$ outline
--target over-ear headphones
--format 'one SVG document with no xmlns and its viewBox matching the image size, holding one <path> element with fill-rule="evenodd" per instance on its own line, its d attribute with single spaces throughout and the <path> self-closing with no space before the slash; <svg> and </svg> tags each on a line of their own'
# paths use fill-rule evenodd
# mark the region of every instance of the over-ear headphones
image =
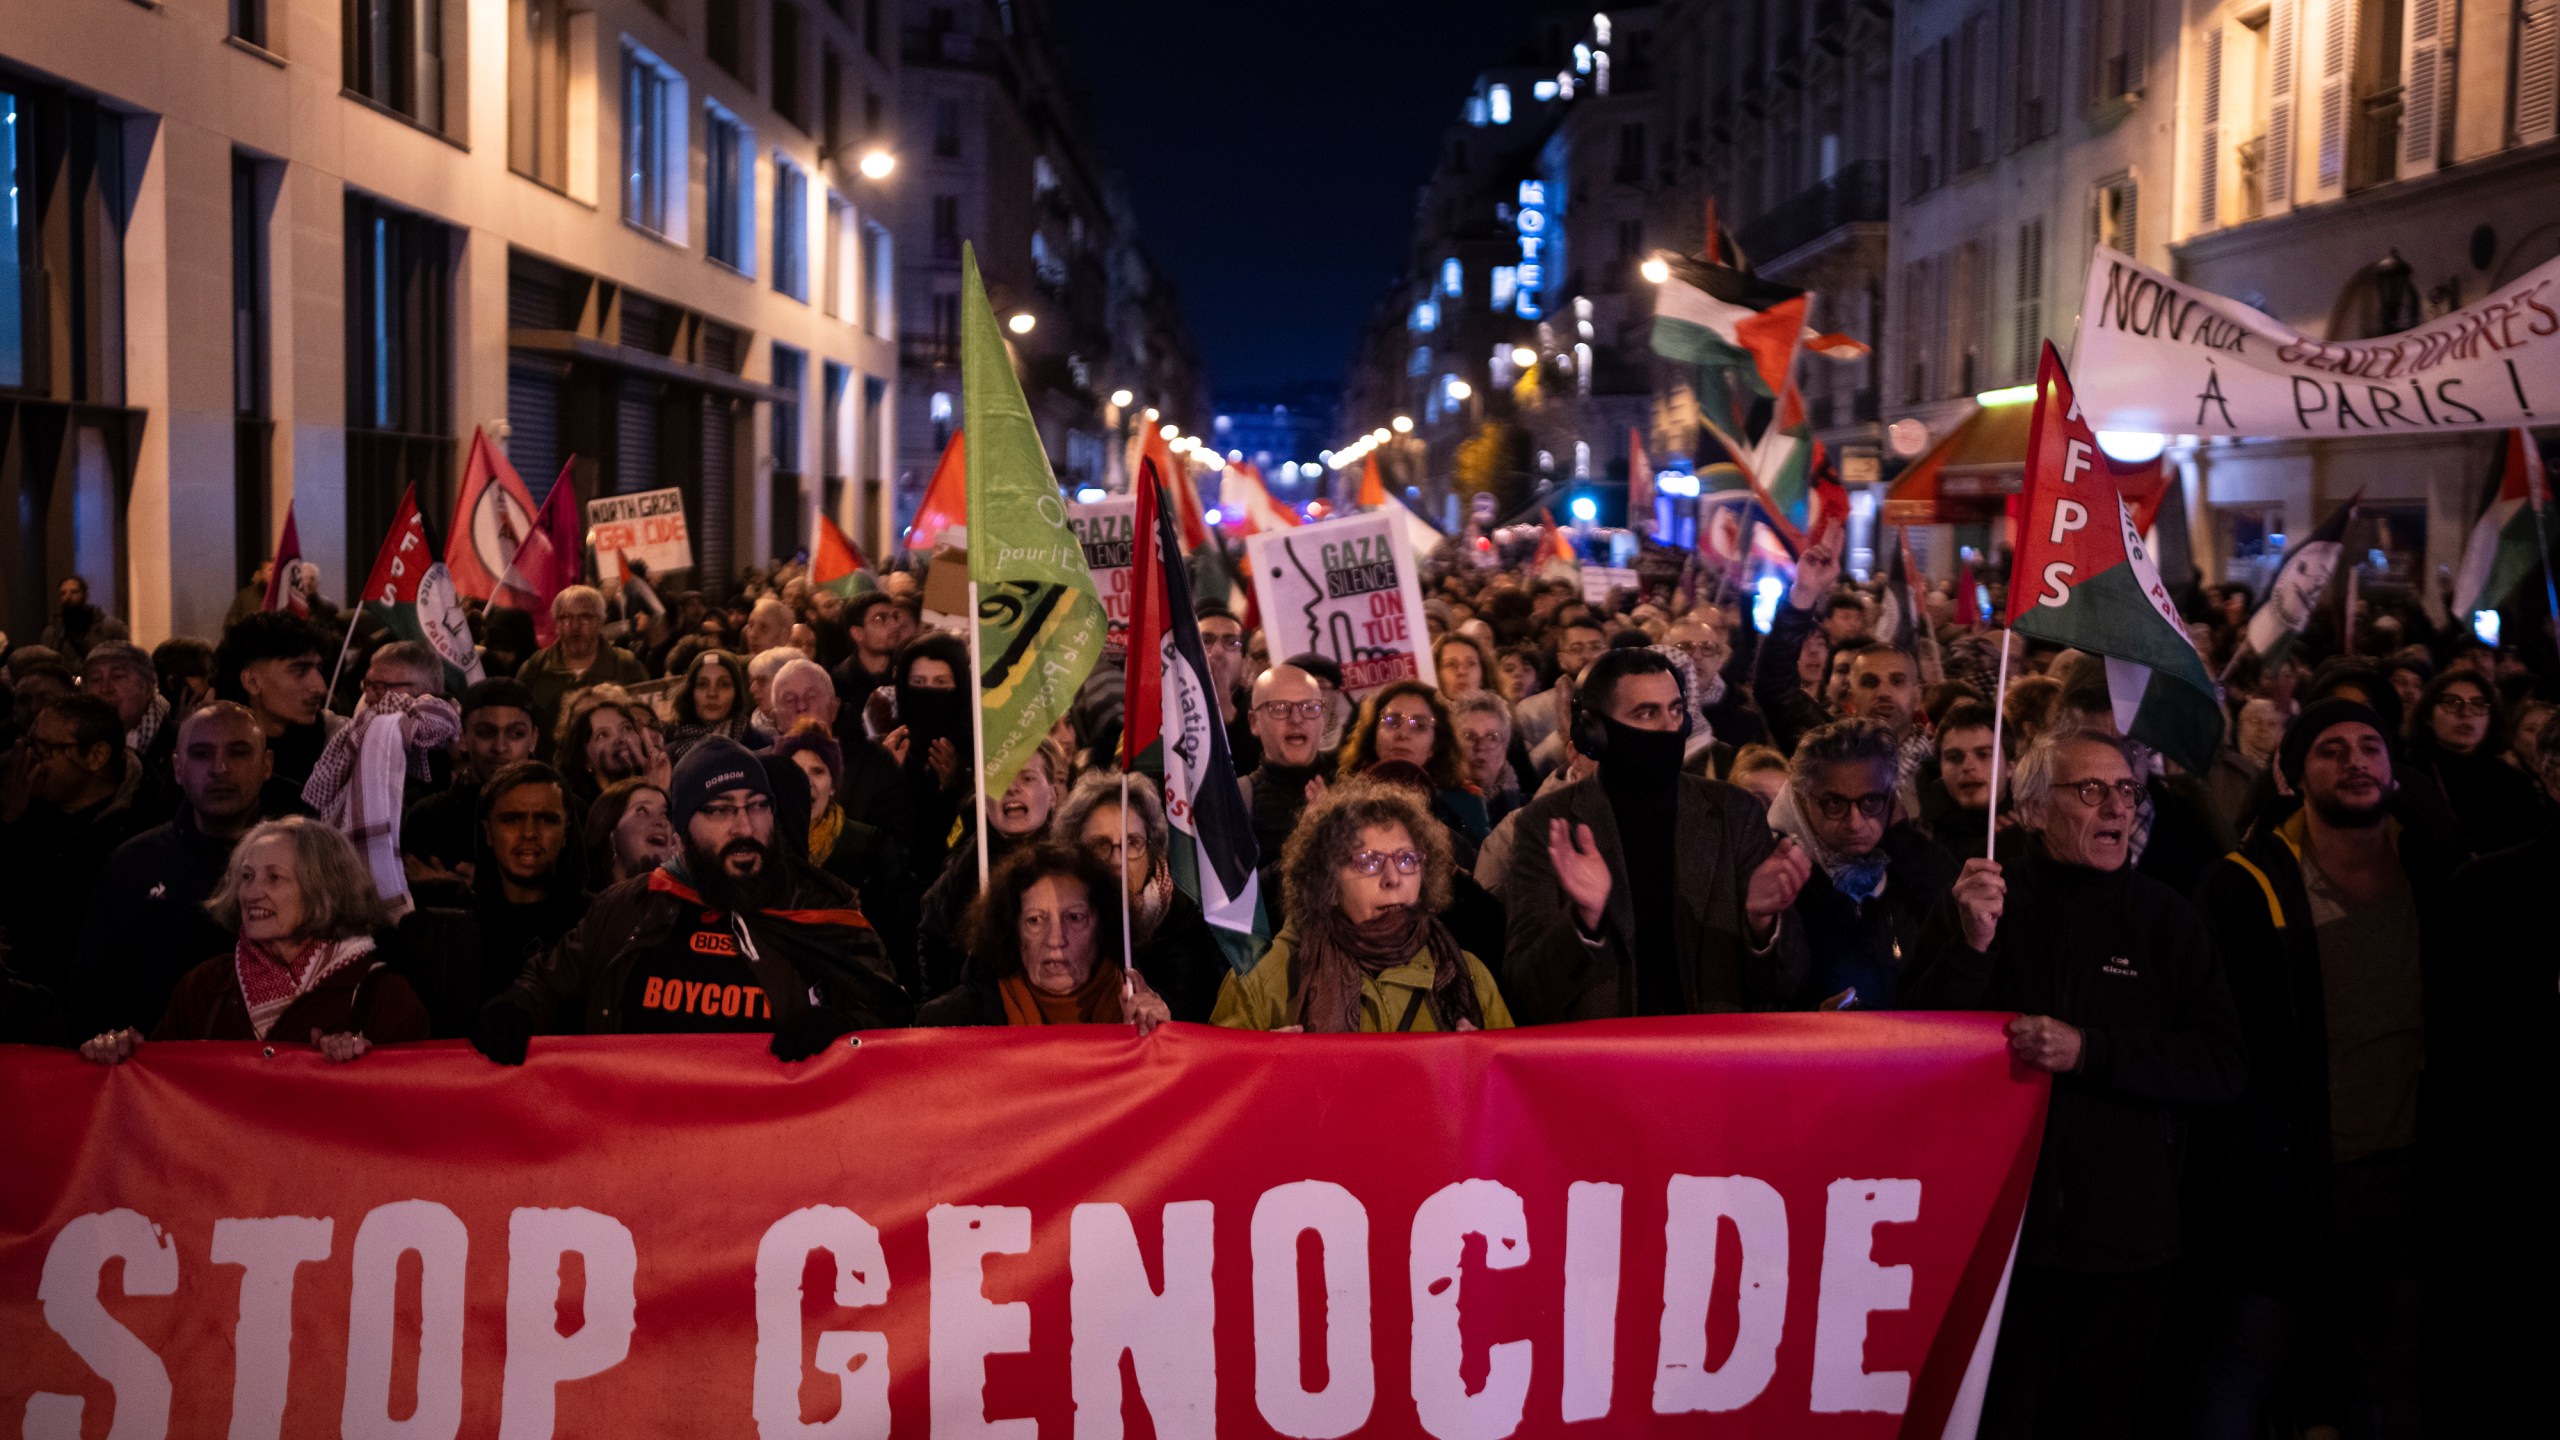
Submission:
<svg viewBox="0 0 2560 1440">
<path fill-rule="evenodd" d="M 1587 688 L 1595 685 L 1613 692 L 1616 684 L 1632 674 L 1667 673 L 1673 678 L 1679 693 L 1680 724 L 1676 733 L 1684 740 L 1693 732 L 1695 716 L 1689 701 L 1689 679 L 1680 663 L 1655 647 L 1630 647 L 1606 651 L 1586 668 L 1580 680 L 1568 675 L 1559 678 L 1559 687 L 1565 689 L 1569 706 L 1569 733 L 1576 752 L 1597 762 L 1605 757 L 1609 743 L 1605 720 L 1583 699 Z M 1659 668 L 1633 658 L 1644 655 L 1660 662 Z"/>
</svg>

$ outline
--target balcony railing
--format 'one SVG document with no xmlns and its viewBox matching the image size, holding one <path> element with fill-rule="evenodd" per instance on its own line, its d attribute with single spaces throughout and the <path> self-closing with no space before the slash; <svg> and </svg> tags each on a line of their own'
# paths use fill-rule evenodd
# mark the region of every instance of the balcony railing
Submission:
<svg viewBox="0 0 2560 1440">
<path fill-rule="evenodd" d="M 1742 226 L 1736 237 L 1747 254 L 1760 261 L 1791 253 L 1845 226 L 1860 223 L 1883 223 L 1889 216 L 1889 175 L 1887 162 L 1881 159 L 1857 161 L 1841 169 L 1829 180 L 1810 187 Z"/>
</svg>

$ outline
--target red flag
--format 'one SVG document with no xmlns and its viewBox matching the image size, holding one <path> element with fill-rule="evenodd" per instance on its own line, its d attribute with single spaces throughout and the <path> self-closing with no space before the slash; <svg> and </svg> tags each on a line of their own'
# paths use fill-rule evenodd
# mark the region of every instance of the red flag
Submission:
<svg viewBox="0 0 2560 1440">
<path fill-rule="evenodd" d="M 491 603 L 492 607 L 521 609 L 531 613 L 539 642 L 547 647 L 557 640 L 550 609 L 559 592 L 582 580 L 584 543 L 570 471 L 573 461 L 565 463 L 524 541 L 504 573 Z"/>
<path fill-rule="evenodd" d="M 1221 508 L 1229 518 L 1239 523 L 1243 534 L 1249 536 L 1267 531 L 1296 527 L 1302 522 L 1294 510 L 1278 502 L 1270 493 L 1258 467 L 1250 462 L 1234 462 L 1223 473 Z"/>
<path fill-rule="evenodd" d="M 1147 461 L 1153 463 L 1160 481 L 1167 486 L 1185 551 L 1195 551 L 1210 540 L 1204 509 L 1190 475 L 1189 467 L 1172 453 L 1159 428 L 1145 432 L 1141 456 L 1141 469 Z"/>
<path fill-rule="evenodd" d="M 506 456 L 475 426 L 452 522 L 448 529 L 445 561 L 458 593 L 487 600 L 494 596 L 501 576 L 531 530 L 536 507 L 526 485 Z"/>
<path fill-rule="evenodd" d="M 1158 472 L 1152 455 L 1142 453 L 1136 474 L 1130 581 L 1131 609 L 1125 660 L 1123 717 L 1120 757 L 1123 771 L 1133 768 L 1138 757 L 1162 738 L 1163 641 L 1168 623 L 1166 585 L 1158 535 L 1161 503 Z"/>
<path fill-rule="evenodd" d="M 1378 508 L 1384 506 L 1387 498 L 1382 476 L 1376 455 L 1372 452 L 1364 457 L 1357 503 L 1364 508 Z"/>
<path fill-rule="evenodd" d="M 1961 618 L 1961 628 L 1968 630 L 1979 629 L 1982 623 L 1982 609 L 1978 583 L 1970 558 L 1960 561 L 1955 596 Z"/>
<path fill-rule="evenodd" d="M 871 588 L 868 582 L 869 565 L 859 548 L 843 532 L 831 516 L 821 514 L 810 566 L 810 581 L 814 588 L 832 590 L 849 598 Z"/>
<path fill-rule="evenodd" d="M 966 524 L 966 470 L 964 434 L 956 429 L 948 442 L 904 538 L 903 548 L 911 553 L 931 550 L 944 529 Z"/>
<path fill-rule="evenodd" d="M 307 617 L 309 612 L 307 597 L 292 582 L 292 578 L 302 559 L 293 504 L 289 501 L 262 608 L 269 611 L 286 610 L 297 616 Z"/>
</svg>

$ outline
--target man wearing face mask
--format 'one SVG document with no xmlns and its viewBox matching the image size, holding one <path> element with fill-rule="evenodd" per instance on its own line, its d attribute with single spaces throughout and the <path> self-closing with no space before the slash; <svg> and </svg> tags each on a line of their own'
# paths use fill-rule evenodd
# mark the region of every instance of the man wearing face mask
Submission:
<svg viewBox="0 0 2560 1440">
<path fill-rule="evenodd" d="M 1619 649 L 1604 654 L 1585 670 L 1573 707 L 1574 749 L 1598 762 L 1593 777 L 1549 788 L 1514 817 L 1518 838 L 1501 894 L 1509 911 L 1503 990 L 1524 1022 L 1777 1009 L 1791 1004 L 1803 983 L 1807 958 L 1802 937 L 1780 922 L 1806 878 L 1810 864 L 1797 842 L 1772 836 L 1758 803 L 1729 785 L 1681 773 L 1689 714 L 1679 672 L 1668 658 L 1648 649 Z"/>
<path fill-rule="evenodd" d="M 2428 971 L 2426 938 L 2460 848 L 2409 822 L 2387 720 L 2367 704 L 2336 696 L 2309 704 L 2283 736 L 2276 768 L 2303 805 L 2292 817 L 2259 827 L 2238 850 L 2206 867 L 2197 892 L 2219 950 L 2253 961 L 2233 968 L 2233 989 L 2252 1062 L 2246 1097 L 2214 1135 L 2213 1277 L 2222 1289 L 2218 1335 L 2206 1365 L 2207 1435 L 2249 1434 L 2277 1376 L 2304 1360 L 2339 1379 L 2341 1413 L 2305 1416 L 2341 1424 L 2348 1435 L 2417 1435 L 2425 1428 L 2418 1365 L 2425 1327 L 2437 1322 L 2419 1284 L 2429 1228 L 2419 1201 L 2443 1143 L 2424 1122 L 2451 1113 L 2427 1102 L 2429 1089 L 2475 1040 L 2446 1045 L 2432 1008 L 2453 976 Z M 2490 957 L 2447 955 L 2468 968 Z"/>
<path fill-rule="evenodd" d="M 1906 956 L 1914 951 L 1931 910 L 1956 879 L 1957 862 L 1898 813 L 1895 791 L 1899 746 L 1890 729 L 1875 720 L 1847 719 L 1822 726 L 1803 737 L 1792 760 L 1789 781 L 1772 806 L 1768 823 L 1803 846 L 1814 864 L 1789 913 L 1805 935 L 1812 973 L 1798 1001 L 1801 1008 L 1895 1009 Z"/>
<path fill-rule="evenodd" d="M 814 870 L 776 839 L 776 805 L 764 767 L 736 742 L 716 737 L 695 744 L 674 772 L 669 811 L 683 842 L 678 859 L 600 894 L 581 923 L 481 1010 L 469 1037 L 482 1054 L 501 1064 L 523 1064 L 531 1036 L 542 1033 L 667 1033 L 721 1031 L 771 1033 L 771 1052 L 786 1063 L 810 1058 L 853 1029 L 902 1026 L 913 1010 L 847 887 Z"/>
<path fill-rule="evenodd" d="M 2052 1073 L 2051 1099 L 1980 1425 L 1984 1437 L 2129 1437 L 2136 1434 L 2182 1242 L 2180 1196 L 2189 1119 L 2200 1107 L 2224 1104 L 2240 1095 L 2247 1063 L 2237 1015 L 2202 919 L 2178 893 L 2133 867 L 2134 833 L 2146 790 L 2137 776 L 2138 748 L 2101 731 L 2059 731 L 2040 736 L 2015 767 L 2015 810 L 2025 832 L 2005 862 L 1973 858 L 1931 916 L 1901 987 L 1900 1003 L 1913 1009 L 2020 1011 L 2006 1027 L 2012 1063 Z"/>
</svg>

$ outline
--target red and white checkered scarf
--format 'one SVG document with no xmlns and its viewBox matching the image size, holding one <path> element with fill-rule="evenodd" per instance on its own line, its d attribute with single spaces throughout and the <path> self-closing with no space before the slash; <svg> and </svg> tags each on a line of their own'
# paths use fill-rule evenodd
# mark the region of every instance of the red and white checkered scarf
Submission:
<svg viewBox="0 0 2560 1440">
<path fill-rule="evenodd" d="M 272 949 L 243 935 L 235 945 L 235 970 L 255 1036 L 264 1040 L 277 1019 L 291 1004 L 335 971 L 373 951 L 374 945 L 370 937 L 358 936 L 339 941 L 313 940 L 289 958 L 280 959 Z"/>
</svg>

